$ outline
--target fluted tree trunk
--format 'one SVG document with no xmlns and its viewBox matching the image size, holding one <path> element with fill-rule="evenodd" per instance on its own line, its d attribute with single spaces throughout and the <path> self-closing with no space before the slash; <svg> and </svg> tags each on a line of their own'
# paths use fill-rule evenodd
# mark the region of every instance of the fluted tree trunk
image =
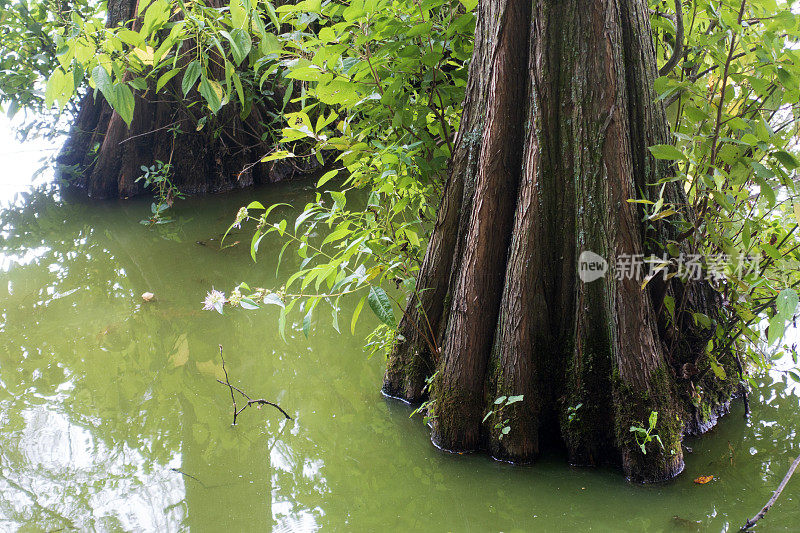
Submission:
<svg viewBox="0 0 800 533">
<path fill-rule="evenodd" d="M 70 169 L 64 175 L 70 186 L 84 191 L 91 197 L 100 198 L 132 196 L 144 192 L 142 183 L 135 180 L 142 174 L 141 165 L 149 166 L 159 161 L 172 163 L 172 183 L 184 193 L 219 192 L 263 182 L 279 181 L 291 177 L 300 166 L 277 162 L 260 164 L 259 159 L 274 147 L 261 137 L 270 121 L 265 119 L 264 109 L 254 106 L 244 120 L 240 116 L 241 105 L 232 103 L 226 105 L 199 130 L 197 123 L 204 105 L 196 88 L 190 91 L 185 100 L 182 95 L 181 75 L 171 78 L 162 91 L 156 93 L 153 86 L 146 91 L 135 90 L 135 107 L 132 123 L 128 126 L 99 93 L 89 92 L 83 97 L 74 123 L 58 159 L 63 169 Z M 107 26 L 129 25 L 136 30 L 140 29 L 142 20 L 137 15 L 139 0 L 109 0 L 107 8 Z M 207 5 L 214 7 L 223 7 L 229 3 L 225 0 L 208 0 Z M 219 79 L 224 78 L 224 71 L 216 72 Z M 191 102 L 200 103 L 192 108 Z"/>
<path fill-rule="evenodd" d="M 643 291 L 640 279 L 615 270 L 615 256 L 662 255 L 668 242 L 688 253 L 691 240 L 679 234 L 695 221 L 691 213 L 645 224 L 642 204 L 627 201 L 643 197 L 656 199 L 670 168 L 650 155 L 648 146 L 669 142 L 668 124 L 661 103 L 655 102 L 652 86 L 657 75 L 646 0 L 482 0 L 479 6 L 474 51 L 463 115 L 442 203 L 417 284 L 400 325 L 400 334 L 388 361 L 383 392 L 415 403 L 429 396 L 433 443 L 453 452 L 487 449 L 498 459 L 532 462 L 547 442 L 561 442 L 574 464 L 620 463 L 630 480 L 655 481 L 672 478 L 683 470 L 682 436 L 708 429 L 726 408 L 737 382 L 731 356 L 719 360 L 729 370 L 726 380 L 706 371 L 688 375 L 684 368 L 709 367 L 706 346 L 713 332 L 695 324 L 692 313 L 718 316 L 718 296 L 707 282 L 654 279 Z M 578 278 L 578 257 L 589 250 L 608 260 L 610 269 L 601 279 L 585 283 Z M 664 446 L 653 439 L 642 452 L 631 425 L 647 426 L 653 411 L 659 412 L 655 430 Z M 672 181 L 664 187 L 664 201 L 686 206 L 682 184 Z M 525 399 L 484 420 L 498 396 L 523 395 Z M 680 303 L 672 319 L 663 303 L 666 296 Z"/>
</svg>

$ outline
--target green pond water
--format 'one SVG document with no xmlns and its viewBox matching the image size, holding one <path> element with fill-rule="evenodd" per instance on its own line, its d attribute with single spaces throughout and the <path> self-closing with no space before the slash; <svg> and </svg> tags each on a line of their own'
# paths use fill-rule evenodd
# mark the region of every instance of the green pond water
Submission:
<svg viewBox="0 0 800 533">
<path fill-rule="evenodd" d="M 741 403 L 711 434 L 692 442 L 685 473 L 671 483 L 653 486 L 630 485 L 616 469 L 571 468 L 557 452 L 526 468 L 496 462 L 484 455 L 451 455 L 433 448 L 421 419 L 409 419 L 409 407 L 379 394 L 384 361 L 366 355 L 362 341 L 374 324 L 366 311 L 355 335 L 333 331 L 327 311 L 316 317 L 308 340 L 295 323 L 283 343 L 276 329 L 277 312 L 232 310 L 223 315 L 201 310 L 201 301 L 211 287 L 227 290 L 244 279 L 252 286 L 276 287 L 277 235 L 261 242 L 258 264 L 250 260 L 247 231 L 232 236 L 243 243 L 220 251 L 218 240 L 239 207 L 255 198 L 263 203 L 286 202 L 300 208 L 314 193 L 310 184 L 293 183 L 179 202 L 171 214 L 177 221 L 151 230 L 137 223 L 149 210 L 149 201 L 105 202 L 59 200 L 57 195 L 40 191 L 6 204 L 0 212 L 0 531 L 305 531 L 694 531 L 735 530 L 765 503 L 800 448 L 796 427 L 800 417 L 799 390 L 777 372 L 761 377 L 762 386 L 752 394 L 753 419 L 745 422 Z M 287 422 L 273 408 L 247 409 L 233 427 L 229 391 L 214 380 L 223 376 L 217 344 L 224 345 L 230 381 L 254 396 L 278 401 L 295 419 Z M 796 478 L 762 522 L 762 531 L 800 530 L 800 480 Z M 281 277 L 301 260 L 287 254 Z M 707 473 L 716 478 L 701 486 L 691 480 Z M 347 324 L 355 300 L 343 305 Z M 140 297 L 146 290 L 156 295 L 148 304 Z"/>
</svg>

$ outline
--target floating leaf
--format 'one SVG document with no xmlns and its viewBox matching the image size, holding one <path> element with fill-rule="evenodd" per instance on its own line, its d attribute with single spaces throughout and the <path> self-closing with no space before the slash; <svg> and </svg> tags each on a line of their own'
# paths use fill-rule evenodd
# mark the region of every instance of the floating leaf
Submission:
<svg viewBox="0 0 800 533">
<path fill-rule="evenodd" d="M 704 476 L 701 476 L 695 479 L 694 478 L 694 483 L 699 484 L 704 484 L 708 483 L 714 479 L 714 475 L 708 475 Z"/>
</svg>

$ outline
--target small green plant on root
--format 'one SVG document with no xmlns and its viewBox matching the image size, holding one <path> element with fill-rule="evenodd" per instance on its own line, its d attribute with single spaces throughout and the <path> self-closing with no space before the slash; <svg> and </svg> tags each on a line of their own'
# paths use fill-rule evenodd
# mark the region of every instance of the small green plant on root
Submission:
<svg viewBox="0 0 800 533">
<path fill-rule="evenodd" d="M 506 435 L 510 433 L 511 429 L 508 418 L 503 419 L 502 413 L 505 408 L 515 403 L 523 401 L 525 395 L 516 395 L 512 396 L 501 396 L 494 400 L 494 408 L 488 411 L 484 417 L 482 422 L 485 423 L 492 415 L 496 415 L 499 421 L 494 424 L 493 428 L 500 431 L 499 439 L 501 440 Z"/>
<path fill-rule="evenodd" d="M 641 424 L 635 424 L 630 427 L 630 431 L 634 434 L 636 441 L 645 456 L 647 453 L 646 445 L 653 441 L 657 441 L 663 450 L 665 448 L 659 435 L 655 431 L 654 433 L 658 418 L 658 411 L 651 411 L 649 418 L 649 426 L 646 430 Z"/>
<path fill-rule="evenodd" d="M 174 221 L 163 216 L 163 213 L 172 206 L 176 198 L 183 200 L 184 196 L 177 187 L 175 187 L 171 180 L 172 167 L 171 163 L 167 163 L 157 160 L 154 165 L 148 167 L 144 165 L 140 167 L 143 173 L 135 182 L 144 181 L 144 188 L 153 188 L 154 192 L 155 200 L 151 205 L 151 218 L 140 220 L 140 224 L 149 225 L 164 224 Z"/>
</svg>

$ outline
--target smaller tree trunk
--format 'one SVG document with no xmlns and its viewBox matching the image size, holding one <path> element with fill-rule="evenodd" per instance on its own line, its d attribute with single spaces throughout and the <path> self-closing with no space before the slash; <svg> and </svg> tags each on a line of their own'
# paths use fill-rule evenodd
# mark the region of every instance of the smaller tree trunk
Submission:
<svg viewBox="0 0 800 533">
<path fill-rule="evenodd" d="M 298 165 L 285 162 L 259 163 L 260 159 L 274 147 L 261 137 L 270 124 L 259 107 L 254 107 L 245 119 L 240 118 L 241 106 L 231 103 L 225 106 L 198 131 L 196 111 L 204 107 L 202 99 L 195 89 L 183 99 L 179 76 L 174 77 L 157 95 L 153 86 L 144 92 L 136 91 L 134 116 L 130 128 L 99 94 L 87 93 L 82 99 L 77 117 L 57 161 L 70 187 L 84 190 L 93 198 L 128 197 L 144 192 L 142 183 L 135 180 L 143 174 L 141 166 L 151 166 L 158 160 L 172 165 L 171 181 L 181 192 L 189 194 L 219 192 L 266 182 L 280 181 L 316 167 L 315 161 L 304 161 Z M 140 25 L 142 20 L 133 20 L 138 0 L 116 0 L 109 3 L 107 25 L 131 24 Z"/>
</svg>

